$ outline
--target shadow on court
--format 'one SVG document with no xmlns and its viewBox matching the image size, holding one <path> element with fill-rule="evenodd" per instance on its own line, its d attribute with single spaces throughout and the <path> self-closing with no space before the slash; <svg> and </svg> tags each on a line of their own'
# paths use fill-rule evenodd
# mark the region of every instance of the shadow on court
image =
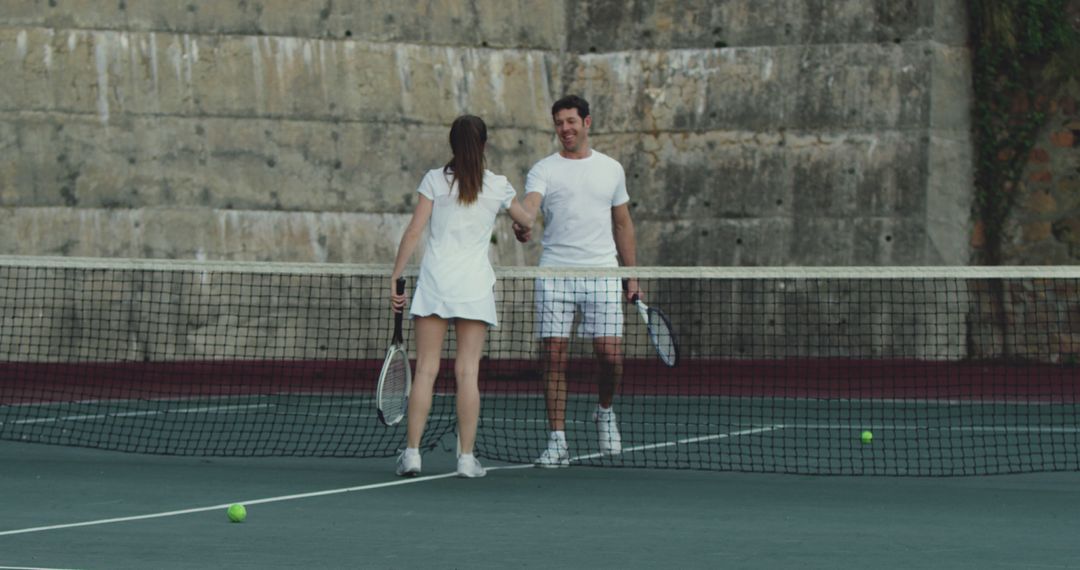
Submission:
<svg viewBox="0 0 1080 570">
<path fill-rule="evenodd" d="M 390 567 L 473 568 L 840 567 L 1076 568 L 1080 549 L 1074 540 L 1080 528 L 1080 472 L 951 478 L 824 477 L 683 471 L 585 468 L 546 470 L 496 465 L 485 479 L 465 480 L 443 476 L 454 468 L 451 455 L 439 451 L 426 456 L 424 476 L 406 481 L 392 476 L 393 459 L 369 460 L 287 458 L 242 459 L 148 456 L 0 441 L 0 567 L 113 569 L 136 568 L 375 568 Z M 248 521 L 238 524 L 227 521 L 224 505 L 234 501 L 248 504 Z"/>
</svg>

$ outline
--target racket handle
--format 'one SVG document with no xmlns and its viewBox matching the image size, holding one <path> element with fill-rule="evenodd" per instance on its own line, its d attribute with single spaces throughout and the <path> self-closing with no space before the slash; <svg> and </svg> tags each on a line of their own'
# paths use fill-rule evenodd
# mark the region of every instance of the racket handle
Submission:
<svg viewBox="0 0 1080 570">
<path fill-rule="evenodd" d="M 629 279 L 621 279 L 622 286 L 623 292 L 629 292 Z M 635 292 L 631 297 L 630 302 L 636 304 L 639 300 L 639 294 Z"/>
<path fill-rule="evenodd" d="M 403 338 L 402 331 L 403 315 L 404 309 L 400 310 L 396 310 L 394 314 L 395 319 L 393 341 L 396 344 L 401 343 Z M 396 289 L 398 294 L 404 294 L 405 290 L 405 279 L 401 277 L 396 280 Z"/>
</svg>

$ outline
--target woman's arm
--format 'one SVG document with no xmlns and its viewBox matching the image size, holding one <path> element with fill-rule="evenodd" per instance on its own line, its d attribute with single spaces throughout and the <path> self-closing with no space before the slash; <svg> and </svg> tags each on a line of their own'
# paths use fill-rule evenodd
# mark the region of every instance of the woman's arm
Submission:
<svg viewBox="0 0 1080 570">
<path fill-rule="evenodd" d="M 402 274 L 406 265 L 416 248 L 432 213 L 433 201 L 419 193 L 419 199 L 415 207 L 410 221 L 400 241 L 390 282 L 392 306 L 397 313 L 404 308 L 406 300 L 405 295 L 399 295 L 396 291 L 396 281 Z"/>
<path fill-rule="evenodd" d="M 531 201 L 527 200 L 523 203 L 515 197 L 512 201 L 508 211 L 513 222 L 519 226 L 527 230 L 531 229 L 536 217 L 536 208 Z"/>
</svg>

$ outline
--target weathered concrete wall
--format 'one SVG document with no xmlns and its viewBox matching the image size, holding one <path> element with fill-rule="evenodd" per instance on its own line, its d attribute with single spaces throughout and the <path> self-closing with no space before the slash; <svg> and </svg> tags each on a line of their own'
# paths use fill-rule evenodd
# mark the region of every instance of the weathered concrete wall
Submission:
<svg viewBox="0 0 1080 570">
<path fill-rule="evenodd" d="M 576 11 L 584 16 L 568 37 L 571 48 L 584 54 L 569 61 L 565 73 L 569 91 L 581 91 L 596 103 L 596 145 L 624 158 L 635 189 L 636 214 L 653 259 L 678 259 L 705 265 L 860 265 L 965 264 L 968 258 L 971 158 L 967 111 L 969 74 L 962 3 L 940 2 L 579 2 Z"/>
<path fill-rule="evenodd" d="M 446 128 L 454 116 L 466 111 L 484 116 L 492 128 L 489 167 L 506 174 L 520 191 L 529 164 L 554 150 L 548 107 L 563 92 L 580 92 L 594 103 L 594 147 L 620 159 L 627 168 L 642 264 L 696 265 L 963 264 L 968 261 L 970 162 L 967 110 L 968 69 L 962 1 L 865 2 L 860 0 L 592 1 L 435 0 L 351 2 L 276 0 L 213 2 L 15 0 L 0 13 L 0 67 L 6 75 L 0 102 L 0 253 L 309 261 L 388 262 L 411 208 L 413 191 L 424 171 L 446 160 Z M 504 223 L 497 231 L 494 258 L 504 264 L 534 263 L 539 248 L 515 244 Z"/>
</svg>

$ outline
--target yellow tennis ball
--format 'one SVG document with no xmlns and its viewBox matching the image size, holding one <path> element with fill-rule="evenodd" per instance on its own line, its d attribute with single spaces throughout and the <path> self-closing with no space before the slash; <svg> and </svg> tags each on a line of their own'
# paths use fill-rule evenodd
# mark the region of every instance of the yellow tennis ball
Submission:
<svg viewBox="0 0 1080 570">
<path fill-rule="evenodd" d="M 236 523 L 243 522 L 246 518 L 247 514 L 246 509 L 243 504 L 233 504 L 228 508 L 227 513 L 229 520 Z"/>
<path fill-rule="evenodd" d="M 873 439 L 873 435 L 871 431 L 867 430 L 861 433 L 861 439 L 862 443 L 866 444 L 870 444 Z"/>
</svg>

